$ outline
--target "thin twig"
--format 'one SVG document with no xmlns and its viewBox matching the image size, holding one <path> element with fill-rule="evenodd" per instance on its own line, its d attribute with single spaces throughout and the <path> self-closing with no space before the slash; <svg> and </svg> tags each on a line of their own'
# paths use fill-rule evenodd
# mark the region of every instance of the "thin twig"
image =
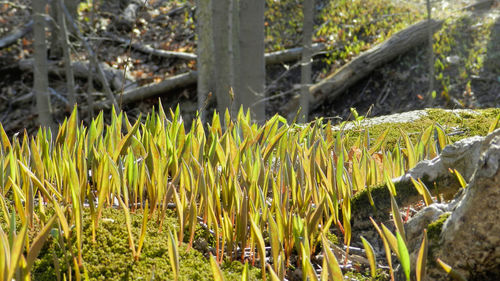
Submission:
<svg viewBox="0 0 500 281">
<path fill-rule="evenodd" d="M 89 54 L 90 58 L 92 62 L 95 66 L 97 70 L 99 78 L 100 79 L 106 94 L 109 100 L 116 109 L 120 108 L 116 100 L 112 91 L 106 78 L 103 70 L 99 63 L 98 64 L 97 56 L 90 46 L 89 44 L 79 29 L 70 13 L 65 5 L 62 6 L 67 19 L 71 24 L 71 26 L 74 30 L 78 38 L 83 42 L 84 46 Z"/>
</svg>

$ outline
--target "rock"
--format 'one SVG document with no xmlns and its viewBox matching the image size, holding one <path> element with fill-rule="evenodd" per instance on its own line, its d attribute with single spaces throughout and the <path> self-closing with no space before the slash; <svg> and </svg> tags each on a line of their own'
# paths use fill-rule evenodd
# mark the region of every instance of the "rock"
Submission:
<svg viewBox="0 0 500 281">
<path fill-rule="evenodd" d="M 435 203 L 426 207 L 421 210 L 412 218 L 405 224 L 406 237 L 409 244 L 406 246 L 410 249 L 418 249 L 420 245 L 421 241 L 422 233 L 423 229 L 427 227 L 431 223 L 439 218 L 443 214 L 448 211 L 448 204 Z"/>
<path fill-rule="evenodd" d="M 460 185 L 455 175 L 450 173 L 450 169 L 456 169 L 464 178 L 466 182 L 470 181 L 474 172 L 481 153 L 484 149 L 486 143 L 492 138 L 493 133 L 486 137 L 474 136 L 469 138 L 463 139 L 445 147 L 440 155 L 431 160 L 424 160 L 420 162 L 413 168 L 403 175 L 392 180 L 396 187 L 398 195 L 396 199 L 399 206 L 404 206 L 415 203 L 422 198 L 418 193 L 411 182 L 411 178 L 416 179 L 421 179 L 434 196 L 438 196 L 442 195 L 446 200 L 450 200 L 460 192 Z M 353 229 L 360 230 L 371 228 L 371 224 L 367 218 L 371 216 L 379 219 L 384 217 L 380 216 L 380 213 L 385 214 L 390 210 L 390 203 L 388 190 L 385 187 L 377 190 L 371 190 L 371 195 L 375 203 L 378 213 L 372 208 L 366 208 L 367 200 L 355 206 L 363 206 L 362 210 L 358 208 L 353 214 Z M 440 188 L 437 191 L 431 187 L 433 183 Z"/>
<path fill-rule="evenodd" d="M 460 57 L 456 55 L 452 55 L 454 56 L 450 56 L 446 57 L 446 61 L 450 64 L 455 65 L 459 63 L 460 61 Z"/>
<path fill-rule="evenodd" d="M 466 182 L 470 181 L 476 168 L 482 149 L 484 149 L 484 143 L 488 141 L 488 137 L 475 136 L 469 138 L 463 139 L 445 147 L 440 155 L 431 160 L 424 160 L 420 162 L 412 169 L 402 176 L 393 180 L 395 182 L 410 182 L 410 178 L 419 179 L 426 179 L 427 182 L 438 182 L 442 187 L 440 191 L 446 199 L 451 199 L 459 190 L 459 186 L 451 183 L 456 182 L 456 176 L 450 172 L 450 169 L 455 169 L 462 175 Z"/>
<path fill-rule="evenodd" d="M 457 170 L 467 181 L 471 178 L 480 155 L 480 150 L 486 137 L 475 136 L 469 138 L 463 139 L 445 147 L 439 156 L 431 160 L 426 160 L 419 162 L 416 166 L 403 176 L 402 180 L 410 177 L 417 178 L 429 177 L 429 180 L 434 180 L 440 177 L 446 177 L 450 176 L 449 168 Z"/>
<path fill-rule="evenodd" d="M 296 281 L 303 280 L 303 275 L 302 270 L 301 268 L 297 268 L 290 274 L 289 279 L 291 281 Z"/>
<path fill-rule="evenodd" d="M 485 137 L 474 137 L 456 143 L 444 149 L 439 159 L 435 159 L 413 170 L 419 173 L 423 171 L 429 176 L 433 173 L 429 167 L 452 168 L 459 170 L 466 179 L 471 178 L 467 188 L 457 194 L 454 200 L 448 204 L 433 204 L 423 209 L 406 225 L 409 251 L 414 265 L 420 245 L 423 229 L 445 212 L 452 212 L 443 224 L 440 235 L 429 240 L 430 244 L 427 277 L 431 280 L 446 280 L 446 273 L 434 262 L 438 257 L 469 280 L 500 280 L 500 210 L 500 128 Z"/>
<path fill-rule="evenodd" d="M 423 117 L 427 116 L 428 114 L 426 110 L 415 110 L 411 111 L 376 117 L 371 118 L 367 119 L 364 119 L 358 124 L 363 127 L 368 127 L 373 126 L 379 124 L 398 123 L 402 123 L 413 122 L 417 121 Z M 351 122 L 344 125 L 343 129 L 348 130 L 356 128 L 357 124 L 355 122 Z M 337 130 L 343 128 L 340 126 L 335 126 L 331 129 Z"/>
<path fill-rule="evenodd" d="M 440 242 L 441 246 L 436 256 L 440 258 L 470 280 L 500 280 L 500 233 L 500 195 L 500 128 L 488 136 L 482 145 L 480 158 L 477 164 L 477 168 L 461 200 L 456 206 L 451 215 L 443 226 Z"/>
<path fill-rule="evenodd" d="M 410 256 L 410 260 L 412 265 L 416 265 L 418 254 L 422 241 L 423 234 L 423 230 L 427 228 L 428 230 L 430 224 L 436 221 L 440 220 L 441 217 L 449 212 L 450 206 L 449 204 L 435 203 L 426 207 L 421 210 L 405 224 L 405 229 L 407 241 L 407 247 L 409 250 Z M 404 275 L 400 266 L 396 271 L 397 280 L 404 280 Z M 413 266 L 411 275 L 415 277 L 415 266 Z"/>
<path fill-rule="evenodd" d="M 421 110 L 416 110 L 393 114 L 364 119 L 359 122 L 349 122 L 344 125 L 337 125 L 332 127 L 333 130 L 349 130 L 354 129 L 358 127 L 368 128 L 376 125 L 385 124 L 395 124 L 402 123 L 417 122 L 424 118 L 429 117 L 429 112 L 425 109 Z M 452 114 L 456 116 L 460 116 L 460 114 L 464 114 L 479 115 L 480 113 L 479 111 L 468 109 L 452 109 L 454 110 L 440 109 L 444 112 Z"/>
</svg>

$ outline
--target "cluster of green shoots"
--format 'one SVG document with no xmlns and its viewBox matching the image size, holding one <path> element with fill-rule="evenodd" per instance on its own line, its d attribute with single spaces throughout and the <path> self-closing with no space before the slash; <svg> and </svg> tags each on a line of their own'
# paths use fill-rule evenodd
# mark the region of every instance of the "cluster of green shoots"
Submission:
<svg viewBox="0 0 500 281">
<path fill-rule="evenodd" d="M 167 227 L 170 239 L 168 252 L 176 280 L 180 261 L 178 247 L 182 242 L 192 246 L 196 227 L 202 225 L 212 233 L 215 241 L 215 256 L 210 257 L 216 280 L 223 279 L 218 265 L 225 260 L 239 260 L 246 263 L 241 280 L 248 280 L 248 263 L 261 266 L 263 279 L 270 275 L 272 280 L 281 280 L 286 276 L 292 255 L 298 255 L 305 278 L 327 280 L 331 276 L 341 278 L 342 272 L 326 238 L 334 227 L 344 234 L 343 241 L 348 247 L 351 242 L 351 197 L 371 186 L 387 182 L 392 195 L 396 195 L 391 179 L 401 175 L 421 159 L 434 157 L 449 141 L 440 126 L 432 125 L 417 136 L 411 136 L 401 130 L 401 139 L 391 147 L 386 146 L 388 129 L 375 140 L 371 139 L 368 130 L 357 127 L 354 139 L 342 125 L 338 130 L 321 120 L 304 125 L 288 124 L 284 118 L 276 115 L 260 126 L 251 122 L 249 112 L 240 111 L 234 121 L 226 112 L 223 128 L 219 114 L 215 113 L 211 122 L 204 128 L 200 119 L 195 119 L 187 132 L 178 108 L 167 115 L 160 105 L 158 114 L 154 110 L 142 121 L 131 122 L 125 114 L 112 111 L 110 124 L 105 126 L 102 112 L 86 127 L 78 123 L 76 111 L 60 126 L 57 136 L 52 136 L 49 129 L 41 128 L 36 135 L 8 138 L 0 124 L 0 211 L 3 228 L 0 228 L 0 280 L 30 280 L 30 271 L 45 241 L 51 237 L 56 238 L 64 249 L 71 249 L 69 278 L 88 279 L 88 273 L 82 256 L 83 212 L 90 212 L 92 240 L 96 240 L 97 231 L 102 225 L 103 208 L 117 208 L 123 211 L 127 226 L 131 260 L 141 260 L 141 249 L 148 241 L 146 227 L 148 220 L 158 220 L 160 235 L 162 227 Z M 384 241 L 409 270 L 408 256 L 403 247 L 405 238 L 401 220 L 394 201 L 393 211 L 397 228 L 396 237 L 382 225 Z M 138 209 L 143 213 L 142 230 L 137 237 L 132 232 L 131 217 Z M 175 205 L 178 226 L 162 226 L 167 209 Z M 323 269 L 319 278 L 311 261 L 311 255 L 324 251 Z M 426 188 L 416 181 L 416 185 L 424 197 L 431 200 Z"/>
</svg>

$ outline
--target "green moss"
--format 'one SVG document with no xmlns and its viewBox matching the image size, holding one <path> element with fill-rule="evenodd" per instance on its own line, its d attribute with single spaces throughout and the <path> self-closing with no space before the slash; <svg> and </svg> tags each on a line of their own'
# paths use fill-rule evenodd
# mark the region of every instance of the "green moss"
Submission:
<svg viewBox="0 0 500 281">
<path fill-rule="evenodd" d="M 159 226 L 154 219 L 149 220 L 146 237 L 139 261 L 134 261 L 128 242 L 128 237 L 123 210 L 105 209 L 97 231 L 96 242 L 92 244 L 91 224 L 90 217 L 87 212 L 84 217 L 83 236 L 83 244 L 82 248 L 84 264 L 91 280 L 129 280 L 150 279 L 154 274 L 154 280 L 174 280 L 168 256 L 168 228 L 174 228 L 176 219 L 167 216 L 164 221 L 163 232 L 158 232 Z M 187 246 L 183 244 L 179 247 L 180 267 L 180 280 L 213 280 L 210 262 L 201 253 L 193 249 L 187 251 Z M 56 273 L 54 263 L 54 255 L 61 266 L 61 272 L 68 272 L 63 251 L 52 236 L 42 250 L 32 272 L 33 280 L 56 280 Z M 239 279 L 243 268 L 242 263 L 234 262 L 221 265 L 226 280 Z M 131 214 L 132 219 L 133 233 L 136 245 L 140 233 L 142 218 L 141 212 Z M 256 280 L 260 279 L 260 269 L 252 268 L 250 272 L 250 280 Z"/>
<path fill-rule="evenodd" d="M 383 281 L 390 280 L 390 276 L 386 273 L 388 272 L 381 269 L 377 269 L 376 274 L 374 278 L 372 278 L 370 273 L 368 269 L 365 273 L 349 271 L 345 273 L 344 276 L 348 278 L 348 280 L 366 281 L 370 280 L 371 281 Z"/>
<path fill-rule="evenodd" d="M 391 206 L 389 190 L 385 183 L 377 186 L 366 189 L 354 195 L 351 201 L 352 214 L 354 219 L 365 219 L 371 216 L 380 219 L 388 219 Z M 421 178 L 422 181 L 433 195 L 444 195 L 445 198 L 451 198 L 460 187 L 458 180 L 454 176 L 448 177 L 440 177 L 433 181 L 431 181 L 426 177 Z M 395 185 L 397 194 L 395 197 L 399 207 L 402 207 L 423 199 L 411 182 L 396 182 Z M 370 193 L 375 205 L 370 208 L 369 194 Z M 434 183 L 438 182 L 441 187 L 439 187 Z"/>
<path fill-rule="evenodd" d="M 440 237 L 442 230 L 442 228 L 445 222 L 451 214 L 450 212 L 442 214 L 437 220 L 430 223 L 427 228 L 427 234 L 429 243 L 428 252 L 428 258 L 429 266 L 436 266 L 435 255 L 436 251 L 440 248 L 441 244 L 440 241 Z"/>
<path fill-rule="evenodd" d="M 90 280 L 126 280 L 149 279 L 154 275 L 156 280 L 169 280 L 173 278 L 168 256 L 168 229 L 176 227 L 175 213 L 169 211 L 164 222 L 163 231 L 159 233 L 159 227 L 154 216 L 148 225 L 146 239 L 141 256 L 138 261 L 134 261 L 128 245 L 128 236 L 123 211 L 109 208 L 104 210 L 103 217 L 100 222 L 95 243 L 91 242 L 91 223 L 87 210 L 84 215 L 83 226 L 83 258 L 85 269 L 88 273 Z M 500 113 L 500 109 L 476 110 L 479 114 L 475 114 L 468 112 L 451 112 L 438 109 L 427 110 L 427 116 L 421 117 L 420 121 L 397 124 L 382 124 L 369 127 L 371 139 L 375 139 L 389 126 L 393 128 L 399 127 L 406 131 L 414 140 L 421 131 L 435 122 L 440 123 L 448 133 L 458 128 L 464 133 L 451 136 L 452 141 L 474 135 L 485 135 L 493 119 Z M 57 270 L 64 273 L 72 266 L 72 261 L 65 258 L 66 249 L 61 248 L 54 236 L 50 237 L 42 250 L 33 270 L 33 280 L 56 280 L 57 273 L 54 265 L 55 260 L 61 269 Z M 180 280 L 212 280 L 212 272 L 209 262 L 202 254 L 194 250 L 187 251 L 185 244 L 179 247 L 181 260 L 180 273 Z M 370 207 L 367 190 L 359 192 L 352 199 L 352 211 L 353 217 L 372 212 L 387 216 L 390 208 L 390 198 L 386 185 L 380 185 L 370 189 L 375 205 L 375 209 Z M 403 206 L 420 197 L 412 184 L 408 183 L 396 183 L 398 205 Z M 237 262 L 224 263 L 221 267 L 227 280 L 239 279 L 243 265 Z M 132 215 L 132 232 L 137 244 L 142 220 L 142 213 L 138 212 Z M 401 136 L 398 130 L 390 130 L 388 137 L 388 148 L 398 142 Z M 213 245 L 213 238 L 209 232 L 199 228 L 195 237 L 205 239 L 209 245 Z M 256 280 L 260 279 L 260 270 L 252 267 L 250 275 L 251 279 Z M 436 228 L 438 238 L 442 224 L 437 231 L 438 226 L 429 226 L 429 236 L 433 236 L 432 227 Z M 434 184 L 423 178 L 424 182 L 432 192 Z M 352 137 L 360 134 L 359 128 L 349 131 Z M 5 223 L 0 209 L 0 225 L 5 228 Z M 47 217 L 54 211 L 47 205 Z M 73 246 L 69 250 L 74 252 L 75 241 L 71 240 Z M 334 243 L 337 237 L 328 237 Z M 441 183 L 441 186 L 451 187 L 451 185 Z M 185 240 L 189 237 L 186 231 Z M 30 234 L 31 240 L 34 234 Z"/>
<path fill-rule="evenodd" d="M 452 130 L 463 132 L 464 133 L 450 136 L 451 141 L 454 142 L 464 138 L 478 135 L 483 136 L 487 134 L 489 127 L 500 112 L 500 108 L 492 108 L 490 109 L 473 110 L 473 112 L 467 111 L 463 111 L 454 113 L 440 109 L 428 109 L 429 118 L 435 120 L 445 128 L 448 134 Z"/>
<path fill-rule="evenodd" d="M 383 219 L 388 217 L 388 210 L 390 210 L 390 194 L 385 183 L 377 186 L 369 188 L 355 194 L 351 201 L 352 213 L 355 218 L 358 217 L 366 218 L 371 216 Z M 399 183 L 395 183 L 397 194 L 395 198 L 399 206 L 404 206 L 409 202 L 417 199 L 419 195 L 417 191 L 411 183 L 397 182 Z M 369 197 L 370 193 L 375 205 L 370 208 L 370 202 Z"/>
<path fill-rule="evenodd" d="M 332 243 L 337 245 L 339 244 L 339 240 L 337 236 L 334 234 L 330 232 L 327 232 L 326 234 L 326 238 Z"/>
<path fill-rule="evenodd" d="M 439 218 L 428 225 L 427 230 L 428 239 L 431 241 L 439 241 L 441 232 L 445 221 L 447 220 L 451 213 L 443 213 Z"/>
<path fill-rule="evenodd" d="M 450 141 L 454 142 L 464 138 L 479 135 L 483 136 L 487 134 L 489 127 L 500 112 L 500 109 L 491 108 L 493 109 L 476 110 L 472 111 L 457 111 L 453 112 L 441 109 L 426 109 L 427 115 L 420 118 L 418 122 L 398 123 L 388 123 L 373 125 L 368 128 L 372 140 L 377 139 L 388 127 L 393 129 L 388 132 L 386 148 L 391 150 L 401 137 L 398 127 L 402 129 L 409 134 L 413 142 L 423 130 L 429 126 L 436 123 L 440 124 L 448 134 L 452 132 L 460 132 L 450 136 Z M 352 201 L 353 217 L 365 217 L 368 215 L 384 217 L 388 215 L 387 212 L 390 208 L 390 198 L 388 190 L 385 184 L 381 184 L 359 192 L 353 197 Z M 456 191 L 458 186 L 455 177 L 449 177 L 447 178 L 439 178 L 432 182 L 425 178 L 421 179 L 433 194 L 444 193 L 448 196 Z M 412 184 L 399 182 L 395 184 L 397 192 L 396 200 L 401 207 L 420 198 L 420 196 Z M 349 133 L 351 137 L 350 141 L 353 142 L 361 134 L 360 130 L 352 129 Z M 376 206 L 370 208 L 369 193 L 370 192 Z M 439 182 L 441 187 L 436 187 L 434 182 Z"/>
<path fill-rule="evenodd" d="M 408 134 L 414 144 L 420 134 L 425 129 L 433 124 L 440 124 L 447 134 L 453 133 L 450 137 L 450 141 L 454 142 L 464 138 L 479 135 L 483 136 L 487 134 L 489 127 L 500 112 L 500 108 L 480 109 L 471 111 L 458 111 L 452 112 L 448 110 L 437 109 L 426 109 L 426 115 L 420 117 L 417 121 L 413 121 L 402 123 L 385 123 L 367 126 L 362 121 L 361 126 L 357 126 L 348 131 L 350 137 L 347 143 L 347 147 L 352 146 L 357 138 L 363 134 L 363 130 L 368 130 L 372 141 L 376 140 L 387 128 L 391 128 L 386 137 L 386 148 L 392 150 L 394 146 L 401 138 L 401 134 L 399 128 Z"/>
</svg>

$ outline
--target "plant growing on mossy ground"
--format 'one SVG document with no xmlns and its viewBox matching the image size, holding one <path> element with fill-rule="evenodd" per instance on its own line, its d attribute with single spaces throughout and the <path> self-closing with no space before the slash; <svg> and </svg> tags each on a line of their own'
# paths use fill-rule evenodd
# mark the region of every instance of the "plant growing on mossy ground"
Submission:
<svg viewBox="0 0 500 281">
<path fill-rule="evenodd" d="M 318 266 L 312 257 L 322 251 L 328 257 L 327 272 L 320 272 L 322 280 L 342 273 L 334 261 L 326 239 L 335 227 L 342 233 L 344 243 L 349 246 L 351 239 L 351 216 L 357 211 L 351 204 L 351 199 L 369 186 L 384 183 L 385 179 L 400 176 L 419 160 L 433 157 L 450 141 L 442 126 L 432 123 L 415 135 L 401 129 L 391 141 L 389 130 L 371 135 L 369 126 L 362 131 L 337 130 L 320 119 L 306 125 L 288 124 L 284 118 L 276 115 L 260 126 L 250 121 L 250 113 L 240 110 L 235 119 L 225 113 L 223 129 L 220 116 L 216 113 L 205 129 L 199 119 L 194 120 L 189 130 L 185 128 L 178 109 L 167 114 L 160 105 L 158 111 L 132 123 L 124 113 L 112 111 L 110 125 L 104 124 L 102 113 L 87 126 L 79 125 L 75 110 L 54 135 L 47 128 L 41 128 L 36 135 L 8 138 L 0 124 L 0 224 L 4 230 L 2 249 L 15 249 L 0 255 L 0 272 L 8 277 L 15 276 L 17 281 L 37 277 L 86 279 L 152 277 L 157 281 L 174 267 L 179 280 L 212 278 L 208 261 L 192 248 L 200 225 L 213 241 L 205 254 L 212 254 L 212 269 L 229 279 L 230 269 L 223 264 L 240 264 L 237 274 L 246 268 L 244 276 L 254 276 L 255 267 L 260 267 L 262 276 L 284 278 L 291 266 L 303 267 L 304 276 L 315 279 Z M 300 263 L 290 264 L 291 256 Z M 498 115 L 498 110 L 484 113 Z"/>
</svg>

